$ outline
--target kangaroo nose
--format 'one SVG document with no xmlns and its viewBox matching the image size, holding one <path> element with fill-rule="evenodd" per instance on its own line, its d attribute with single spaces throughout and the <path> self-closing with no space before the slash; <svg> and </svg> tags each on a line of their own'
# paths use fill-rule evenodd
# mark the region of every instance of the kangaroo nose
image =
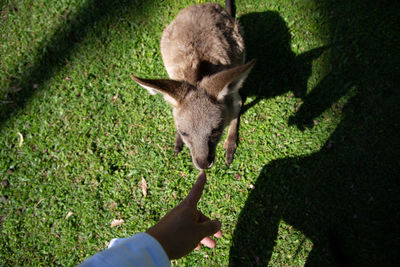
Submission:
<svg viewBox="0 0 400 267">
<path fill-rule="evenodd" d="M 208 169 L 212 167 L 213 163 L 213 161 L 210 162 L 206 159 L 197 159 L 196 162 L 197 167 L 200 169 Z"/>
</svg>

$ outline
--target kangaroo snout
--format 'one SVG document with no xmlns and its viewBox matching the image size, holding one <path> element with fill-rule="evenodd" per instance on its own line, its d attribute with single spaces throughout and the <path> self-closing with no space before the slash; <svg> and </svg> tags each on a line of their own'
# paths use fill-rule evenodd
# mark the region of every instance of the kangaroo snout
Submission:
<svg viewBox="0 0 400 267">
<path fill-rule="evenodd" d="M 211 168 L 214 162 L 213 160 L 215 159 L 211 158 L 213 159 L 206 158 L 208 159 L 194 159 L 193 162 L 197 169 L 201 170 L 206 169 L 207 169 Z"/>
<path fill-rule="evenodd" d="M 198 153 L 201 152 L 197 150 L 197 151 L 192 148 L 191 150 L 192 154 L 192 159 L 193 163 L 197 169 L 201 170 L 206 169 L 208 169 L 212 167 L 214 162 L 215 154 L 215 150 L 211 149 L 208 152 L 204 151 L 202 153 Z"/>
<path fill-rule="evenodd" d="M 205 154 L 200 154 L 201 155 L 205 155 L 199 157 L 199 153 L 198 155 L 197 153 L 197 157 L 193 157 L 191 158 L 196 158 L 197 164 L 198 162 L 198 167 L 196 165 L 197 169 L 199 166 L 201 169 L 208 169 L 212 167 L 214 162 L 216 149 L 217 142 L 213 143 L 215 142 L 208 141 L 208 149 L 207 153 L 204 149 L 203 152 Z"/>
</svg>

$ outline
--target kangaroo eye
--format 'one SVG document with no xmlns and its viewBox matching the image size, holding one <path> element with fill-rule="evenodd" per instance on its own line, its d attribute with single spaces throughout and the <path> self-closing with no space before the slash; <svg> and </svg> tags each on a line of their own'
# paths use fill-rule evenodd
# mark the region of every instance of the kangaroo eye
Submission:
<svg viewBox="0 0 400 267">
<path fill-rule="evenodd" d="M 183 136 L 187 137 L 188 135 L 186 132 L 180 131 L 180 134 Z"/>
</svg>

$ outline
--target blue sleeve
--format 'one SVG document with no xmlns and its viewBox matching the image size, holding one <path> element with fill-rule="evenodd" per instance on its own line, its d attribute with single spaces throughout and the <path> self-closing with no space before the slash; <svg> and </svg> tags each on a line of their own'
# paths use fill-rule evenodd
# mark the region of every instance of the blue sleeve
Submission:
<svg viewBox="0 0 400 267">
<path fill-rule="evenodd" d="M 167 255 L 158 241 L 148 234 L 144 233 L 139 233 L 131 237 L 122 239 L 113 239 L 107 249 L 96 254 L 84 261 L 79 267 L 94 267 L 117 266 L 129 266 L 158 267 L 171 266 Z"/>
</svg>

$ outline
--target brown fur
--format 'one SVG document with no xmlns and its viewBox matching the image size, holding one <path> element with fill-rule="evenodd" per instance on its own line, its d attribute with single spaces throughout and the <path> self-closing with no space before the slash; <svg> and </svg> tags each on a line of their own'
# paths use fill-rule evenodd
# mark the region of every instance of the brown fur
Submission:
<svg viewBox="0 0 400 267">
<path fill-rule="evenodd" d="M 210 168 L 214 160 L 216 146 L 225 127 L 229 124 L 229 131 L 224 146 L 227 151 L 226 160 L 228 165 L 232 162 L 237 142 L 237 131 L 240 109 L 242 103 L 238 91 L 254 64 L 254 60 L 244 65 L 245 50 L 243 38 L 239 24 L 220 5 L 213 3 L 191 6 L 183 9 L 163 32 L 161 40 L 161 51 L 165 67 L 172 80 L 150 80 L 131 77 L 138 83 L 152 93 L 159 92 L 164 95 L 165 100 L 172 104 L 177 133 L 175 145 L 176 154 L 182 149 L 183 143 L 187 144 L 191 152 L 193 162 L 197 168 L 202 169 Z"/>
<path fill-rule="evenodd" d="M 208 72 L 215 73 L 222 70 L 240 65 L 244 63 L 245 49 L 244 42 L 239 24 L 219 5 L 214 3 L 208 3 L 203 5 L 197 5 L 188 7 L 182 10 L 171 24 L 167 26 L 162 35 L 161 42 L 161 51 L 164 63 L 170 78 L 178 80 L 184 80 L 189 82 L 195 84 L 204 77 L 204 72 Z M 206 71 L 202 70 L 202 66 L 206 65 Z"/>
</svg>

